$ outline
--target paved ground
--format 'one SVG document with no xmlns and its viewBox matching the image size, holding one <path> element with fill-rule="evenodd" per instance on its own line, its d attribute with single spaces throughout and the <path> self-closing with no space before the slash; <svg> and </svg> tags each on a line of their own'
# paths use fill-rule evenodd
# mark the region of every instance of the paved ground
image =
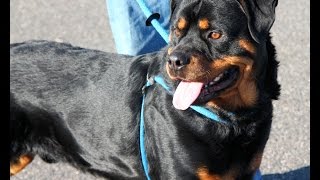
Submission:
<svg viewBox="0 0 320 180">
<path fill-rule="evenodd" d="M 310 14 L 310 5 L 309 1 L 299 0 L 291 0 L 289 1 L 279 1 L 276 17 L 276 21 L 272 29 L 273 41 L 277 47 L 278 57 L 280 62 L 279 79 L 282 86 L 282 93 L 279 101 L 274 102 L 274 121 L 270 139 L 267 144 L 261 169 L 266 179 L 305 180 L 309 179 L 310 163 L 310 78 Z M 106 15 L 106 10 L 105 1 L 101 0 L 83 0 L 71 1 L 61 0 L 49 1 L 35 0 L 31 1 L 15 0 L 10 0 L 10 42 L 18 42 L 31 39 L 40 39 L 55 40 L 69 42 L 75 45 L 111 52 L 115 52 L 114 44 Z M 27 179 L 51 180 L 62 179 L 71 179 L 75 180 L 86 179 L 99 179 L 90 175 L 84 174 L 65 164 L 47 165 L 38 158 L 22 172 L 16 176 L 12 180 Z"/>
</svg>

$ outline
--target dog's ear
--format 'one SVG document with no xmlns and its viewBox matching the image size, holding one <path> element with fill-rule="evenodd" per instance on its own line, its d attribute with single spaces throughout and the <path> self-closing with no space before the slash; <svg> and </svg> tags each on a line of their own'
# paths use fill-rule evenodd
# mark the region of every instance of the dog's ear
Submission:
<svg viewBox="0 0 320 180">
<path fill-rule="evenodd" d="M 171 14 L 173 12 L 176 6 L 177 2 L 177 0 L 171 0 L 170 2 Z"/>
<path fill-rule="evenodd" d="M 275 100 L 277 100 L 280 94 L 280 91 L 281 87 L 277 80 L 278 70 L 279 63 L 276 59 L 276 52 L 275 47 L 272 43 L 271 41 L 271 37 L 270 36 L 267 38 L 266 45 L 266 46 L 268 54 L 268 62 L 266 66 L 266 72 L 264 84 L 266 92 L 269 94 L 269 97 Z"/>
<path fill-rule="evenodd" d="M 260 43 L 260 40 L 268 36 L 269 31 L 273 24 L 275 19 L 275 9 L 278 3 L 278 0 L 237 0 L 248 19 L 248 27 L 251 35 L 254 40 L 258 43 Z"/>
<path fill-rule="evenodd" d="M 173 17 L 173 13 L 174 15 L 175 9 L 176 9 L 178 5 L 182 0 L 171 0 L 170 3 L 170 8 L 171 12 L 170 17 L 170 22 Z"/>
</svg>

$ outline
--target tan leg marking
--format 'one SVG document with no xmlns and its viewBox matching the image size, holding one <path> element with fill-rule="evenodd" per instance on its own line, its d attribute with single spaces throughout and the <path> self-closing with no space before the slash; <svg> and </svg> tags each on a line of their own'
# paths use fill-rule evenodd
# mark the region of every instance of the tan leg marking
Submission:
<svg viewBox="0 0 320 180">
<path fill-rule="evenodd" d="M 16 163 L 10 163 L 10 176 L 14 175 L 21 171 L 23 169 L 33 160 L 34 156 L 30 155 L 22 155 Z"/>
<path fill-rule="evenodd" d="M 235 178 L 237 174 L 237 173 L 234 168 L 230 170 L 226 173 L 222 175 L 220 175 L 214 174 L 209 172 L 208 168 L 204 167 L 199 167 L 197 171 L 197 175 L 200 180 L 235 180 Z"/>
</svg>

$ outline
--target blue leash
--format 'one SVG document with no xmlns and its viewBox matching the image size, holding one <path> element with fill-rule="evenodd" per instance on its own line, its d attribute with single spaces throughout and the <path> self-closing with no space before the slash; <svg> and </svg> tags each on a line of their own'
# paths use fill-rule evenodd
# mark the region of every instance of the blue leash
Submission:
<svg viewBox="0 0 320 180">
<path fill-rule="evenodd" d="M 141 106 L 140 123 L 139 136 L 140 136 L 139 140 L 140 144 L 140 150 L 142 162 L 143 168 L 146 176 L 148 180 L 151 180 L 148 171 L 148 162 L 147 160 L 145 147 L 144 142 L 144 110 L 144 106 L 145 96 L 143 93 L 143 97 Z M 151 85 L 149 81 L 148 81 L 146 85 L 146 87 L 150 86 Z"/>
<path fill-rule="evenodd" d="M 156 30 L 167 43 L 169 42 L 168 36 L 169 38 L 169 36 L 165 29 L 163 28 L 157 20 L 161 17 L 158 13 L 151 13 L 151 12 L 146 5 L 144 1 L 145 0 L 136 0 L 144 14 L 147 18 L 146 23 L 147 26 L 153 25 L 153 26 Z M 145 95 L 143 95 L 140 118 L 140 133 L 139 131 L 140 139 L 139 137 L 140 145 L 140 150 L 142 161 L 143 168 L 146 176 L 148 180 L 152 180 L 151 179 L 148 172 L 148 164 L 144 142 L 144 105 Z M 210 119 L 214 121 L 222 123 L 226 123 L 226 121 L 221 120 L 215 113 L 211 111 L 204 107 L 192 105 L 190 108 Z M 169 88 L 164 81 L 162 77 L 158 76 L 154 77 L 154 81 L 161 85 L 162 87 L 168 91 L 169 91 Z M 253 180 L 262 180 L 260 170 L 257 170 L 256 174 L 254 176 Z M 146 87 L 153 85 L 148 80 L 145 86 Z"/>
</svg>

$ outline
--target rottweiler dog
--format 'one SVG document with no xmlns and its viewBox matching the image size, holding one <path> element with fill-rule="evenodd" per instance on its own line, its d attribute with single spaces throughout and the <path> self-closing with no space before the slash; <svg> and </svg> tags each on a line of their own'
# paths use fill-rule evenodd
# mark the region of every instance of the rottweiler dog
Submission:
<svg viewBox="0 0 320 180">
<path fill-rule="evenodd" d="M 15 174 L 28 164 L 36 154 L 47 163 L 66 162 L 86 172 L 109 179 L 144 179 L 149 176 L 153 179 L 197 179 L 208 180 L 251 179 L 260 165 L 265 145 L 268 139 L 272 120 L 272 100 L 277 99 L 280 93 L 280 86 L 277 81 L 277 73 L 278 63 L 269 31 L 275 19 L 276 0 L 171 0 L 171 11 L 170 44 L 158 52 L 133 57 L 77 47 L 64 43 L 44 41 L 29 41 L 10 45 L 10 133 L 11 137 L 10 174 Z M 215 114 L 222 121 L 214 121 L 190 107 L 195 106 L 204 108 Z M 142 115 L 144 119 L 144 147 L 139 143 L 142 138 L 140 132 Z M 141 147 L 145 150 L 147 160 L 146 173 L 141 158 Z M 168 89 L 151 79 L 160 76 Z M 145 86 L 148 80 L 153 83 L 149 87 Z"/>
</svg>

